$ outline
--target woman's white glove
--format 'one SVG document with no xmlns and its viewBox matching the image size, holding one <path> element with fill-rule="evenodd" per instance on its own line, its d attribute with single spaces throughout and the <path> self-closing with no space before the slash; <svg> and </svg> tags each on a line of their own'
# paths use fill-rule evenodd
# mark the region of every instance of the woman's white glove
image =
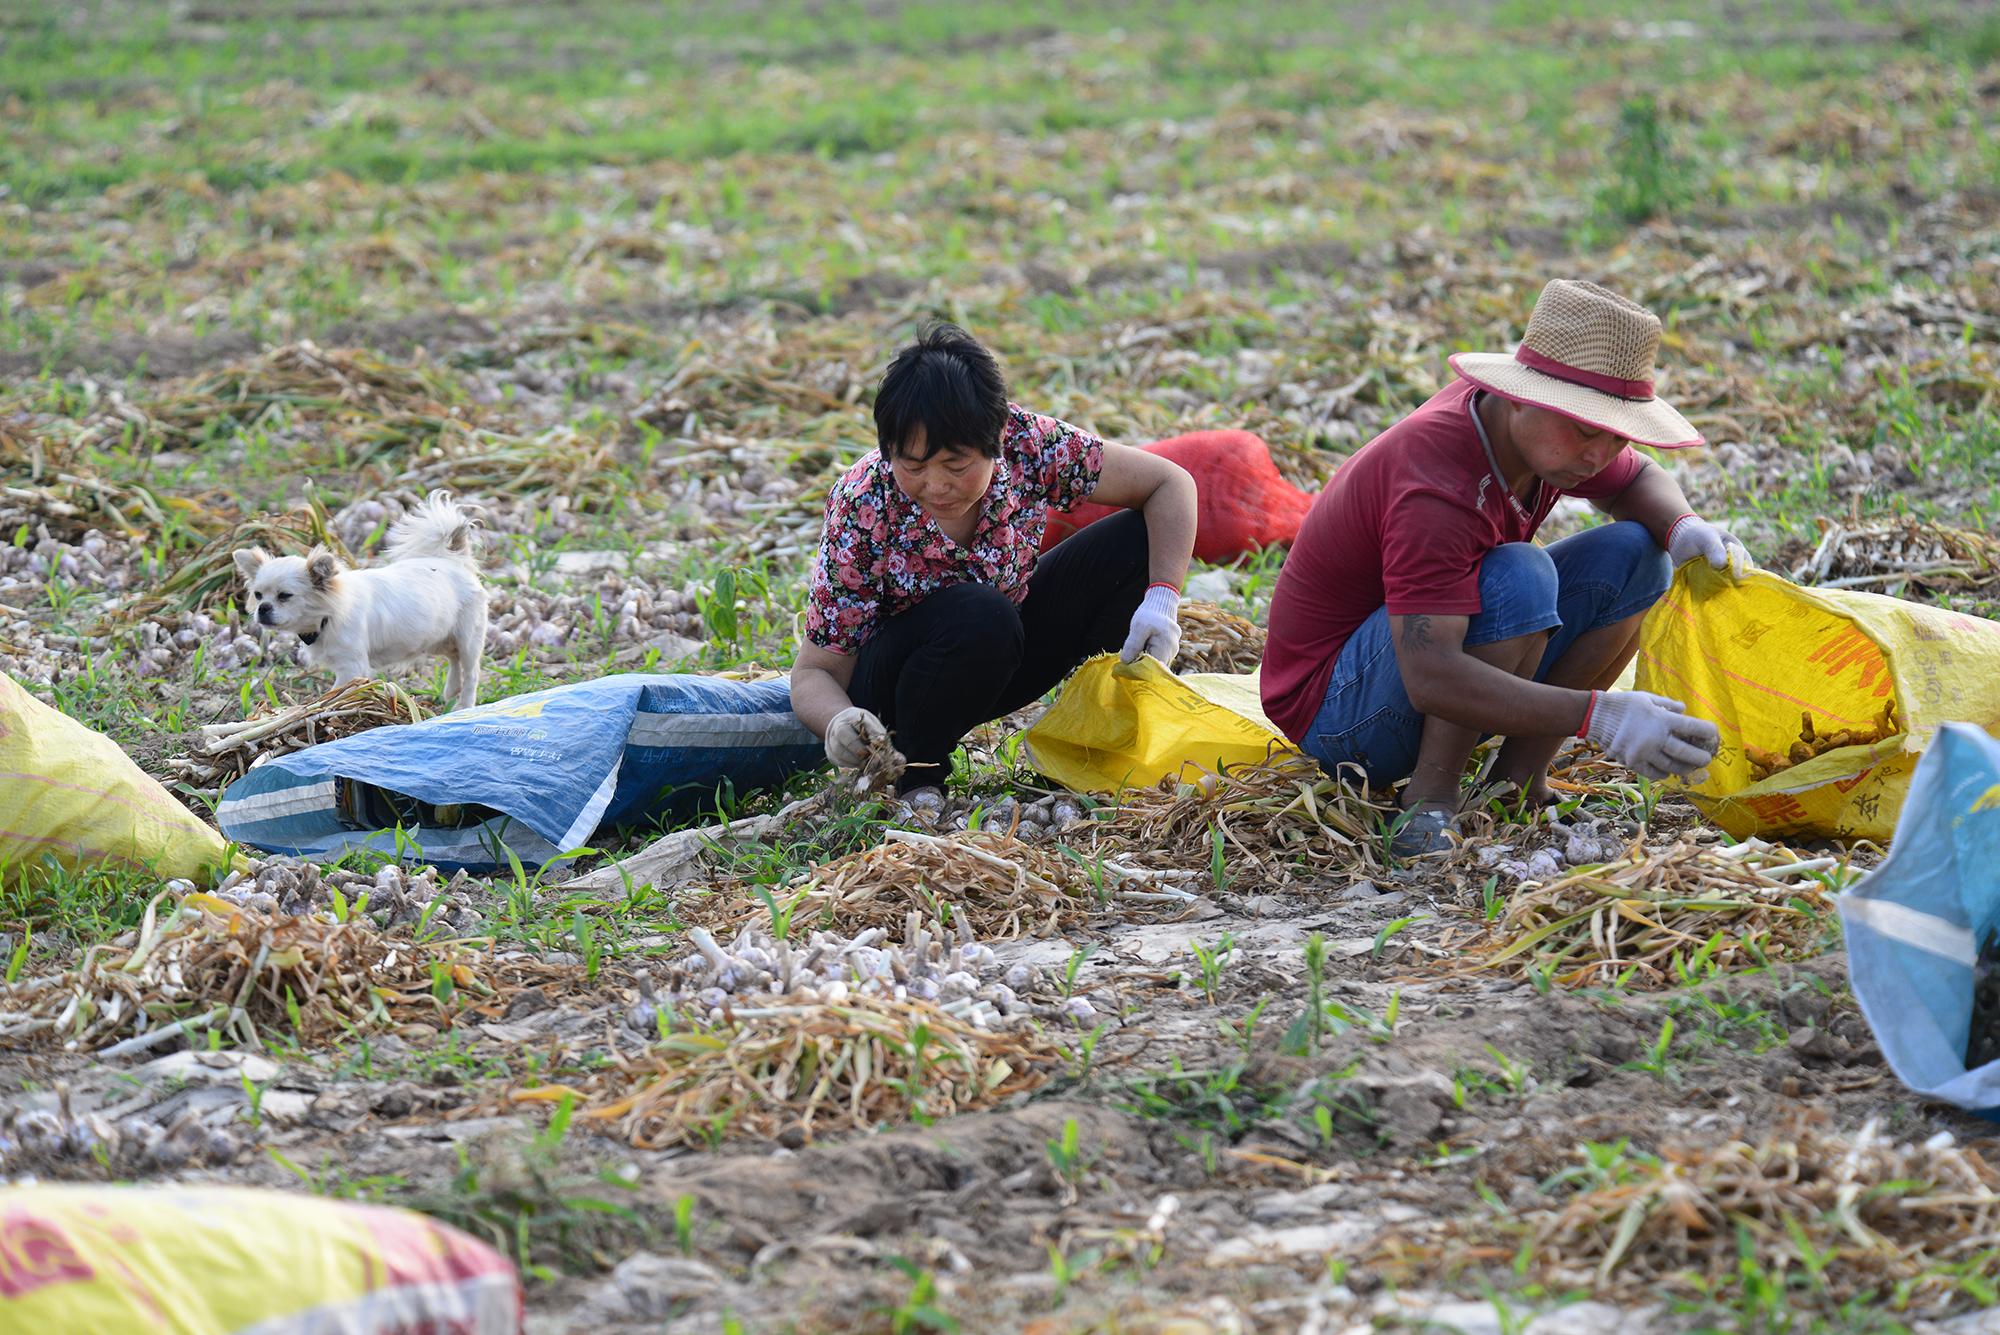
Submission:
<svg viewBox="0 0 2000 1335">
<path fill-rule="evenodd" d="M 1177 615 L 1181 595 L 1171 585 L 1155 584 L 1148 588 L 1131 620 L 1130 631 L 1119 656 L 1122 662 L 1133 663 L 1143 654 L 1150 654 L 1170 669 L 1178 652 L 1181 636 Z"/>
<path fill-rule="evenodd" d="M 1732 580 L 1739 580 L 1754 567 L 1754 562 L 1744 544 L 1727 531 L 1693 514 L 1680 516 L 1670 528 L 1666 548 L 1672 565 L 1676 568 L 1697 557 L 1705 559 L 1716 570 L 1726 572 Z"/>
<path fill-rule="evenodd" d="M 1699 775 L 1720 748 L 1719 729 L 1710 721 L 1686 715 L 1684 703 L 1651 693 L 1629 691 L 1593 692 L 1583 736 L 1602 747 L 1609 756 L 1653 781 L 1675 775 L 1694 776 L 1690 782 L 1699 782 Z"/>
<path fill-rule="evenodd" d="M 864 763 L 873 747 L 887 744 L 888 734 L 883 722 L 870 711 L 857 706 L 851 706 L 837 713 L 828 725 L 824 740 L 825 754 L 836 767 L 857 768 Z"/>
</svg>

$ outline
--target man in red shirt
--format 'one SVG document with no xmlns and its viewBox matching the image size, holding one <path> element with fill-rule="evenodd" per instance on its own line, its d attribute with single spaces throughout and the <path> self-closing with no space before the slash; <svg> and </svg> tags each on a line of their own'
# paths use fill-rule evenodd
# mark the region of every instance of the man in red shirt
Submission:
<svg viewBox="0 0 2000 1335">
<path fill-rule="evenodd" d="M 1328 769 L 1354 765 L 1377 787 L 1408 778 L 1395 850 L 1405 856 L 1449 848 L 1466 763 L 1483 734 L 1505 736 L 1492 775 L 1537 803 L 1548 800 L 1547 769 L 1565 737 L 1586 737 L 1647 778 L 1692 774 L 1712 759 L 1720 740 L 1713 723 L 1688 716 L 1681 702 L 1633 691 L 1606 693 L 1634 655 L 1643 614 L 1664 592 L 1674 565 L 1697 556 L 1739 575 L 1751 561 L 1731 535 L 1693 514 L 1677 481 L 1630 447 L 1683 448 L 1702 440 L 1682 415 L 1652 394 L 1660 323 L 1650 312 L 1594 284 L 1557 279 L 1544 288 L 1515 354 L 1459 354 L 1450 360 L 1460 378 L 1343 463 L 1306 518 L 1274 590 L 1261 686 L 1270 718 Z M 1585 498 L 1614 520 L 1543 548 L 1530 540 L 1563 494 Z"/>
</svg>

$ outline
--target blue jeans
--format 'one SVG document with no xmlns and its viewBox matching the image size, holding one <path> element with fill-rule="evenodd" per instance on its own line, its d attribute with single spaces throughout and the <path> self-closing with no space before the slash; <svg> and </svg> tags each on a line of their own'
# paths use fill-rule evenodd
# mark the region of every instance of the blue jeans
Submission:
<svg viewBox="0 0 2000 1335">
<path fill-rule="evenodd" d="M 1503 641 L 1546 630 L 1552 632 L 1535 678 L 1542 681 L 1583 634 L 1641 613 L 1661 598 L 1671 579 L 1669 559 L 1642 524 L 1622 520 L 1589 529 L 1542 548 L 1529 543 L 1504 544 L 1487 553 L 1480 570 L 1481 611 L 1470 616 L 1464 643 L 1467 647 Z M 1321 707 L 1308 729 L 1303 748 L 1331 772 L 1341 763 L 1359 765 L 1374 786 L 1386 786 L 1414 773 L 1424 720 L 1409 701 L 1391 639 L 1387 609 L 1382 607 L 1365 620 L 1341 647 Z"/>
</svg>

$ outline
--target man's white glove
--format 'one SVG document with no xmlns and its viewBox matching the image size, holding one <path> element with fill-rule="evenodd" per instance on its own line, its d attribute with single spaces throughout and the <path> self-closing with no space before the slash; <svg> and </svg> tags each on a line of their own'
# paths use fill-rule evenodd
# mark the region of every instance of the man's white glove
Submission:
<svg viewBox="0 0 2000 1335">
<path fill-rule="evenodd" d="M 1648 693 L 1628 691 L 1594 692 L 1582 735 L 1603 748 L 1611 757 L 1648 779 L 1663 779 L 1673 775 L 1692 776 L 1689 782 L 1699 782 L 1700 774 L 1720 747 L 1719 729 L 1710 721 L 1686 715 L 1683 702 Z"/>
<path fill-rule="evenodd" d="M 1739 580 L 1755 566 L 1745 545 L 1727 531 L 1693 514 L 1686 514 L 1675 521 L 1669 532 L 1666 547 L 1671 563 L 1675 568 L 1694 558 L 1704 558 L 1716 570 L 1726 572 L 1732 580 Z"/>
<path fill-rule="evenodd" d="M 873 746 L 886 744 L 888 735 L 885 725 L 872 712 L 857 706 L 851 706 L 837 713 L 829 724 L 824 739 L 825 753 L 836 767 L 857 768 L 865 762 Z"/>
<path fill-rule="evenodd" d="M 1182 637 L 1176 616 L 1181 594 L 1169 584 L 1155 583 L 1148 588 L 1130 622 L 1130 631 L 1119 656 L 1122 662 L 1133 663 L 1143 654 L 1150 654 L 1171 670 Z"/>
</svg>

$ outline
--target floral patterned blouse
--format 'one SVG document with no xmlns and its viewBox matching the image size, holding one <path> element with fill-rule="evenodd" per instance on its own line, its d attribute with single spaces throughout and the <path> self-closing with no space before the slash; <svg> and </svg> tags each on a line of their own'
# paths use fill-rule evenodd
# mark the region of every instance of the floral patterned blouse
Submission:
<svg viewBox="0 0 2000 1335">
<path fill-rule="evenodd" d="M 994 470 L 969 547 L 956 544 L 897 484 L 887 460 L 876 450 L 855 464 L 832 488 L 826 506 L 825 526 L 809 589 L 805 631 L 812 644 L 843 653 L 856 653 L 878 626 L 943 588 L 963 582 L 989 582 L 1018 605 L 1026 596 L 1050 510 L 1065 511 L 1091 495 L 1104 465 L 1102 440 L 1059 420 L 1010 405 Z"/>
</svg>

